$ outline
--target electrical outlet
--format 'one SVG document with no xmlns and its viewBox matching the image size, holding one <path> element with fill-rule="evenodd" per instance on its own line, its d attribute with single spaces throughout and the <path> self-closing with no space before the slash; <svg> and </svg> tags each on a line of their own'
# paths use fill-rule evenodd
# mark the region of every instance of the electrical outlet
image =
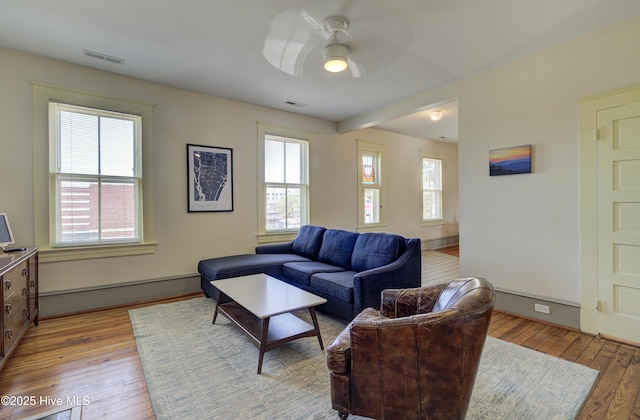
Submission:
<svg viewBox="0 0 640 420">
<path fill-rule="evenodd" d="M 534 310 L 537 312 L 545 313 L 546 314 L 550 314 L 550 307 L 546 305 L 539 304 L 535 304 L 534 306 Z"/>
</svg>

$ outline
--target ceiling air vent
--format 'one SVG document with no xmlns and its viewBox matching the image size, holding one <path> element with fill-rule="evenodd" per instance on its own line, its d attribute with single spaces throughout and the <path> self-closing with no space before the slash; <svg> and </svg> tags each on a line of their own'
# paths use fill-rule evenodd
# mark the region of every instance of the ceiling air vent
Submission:
<svg viewBox="0 0 640 420">
<path fill-rule="evenodd" d="M 306 104 L 293 101 L 285 101 L 285 104 L 302 108 L 306 106 L 308 105 Z"/>
<path fill-rule="evenodd" d="M 121 65 L 124 65 L 125 61 L 124 59 L 119 58 L 111 56 L 97 52 L 88 50 L 84 49 L 86 50 L 83 50 L 85 56 L 97 59 L 104 61 Z"/>
</svg>

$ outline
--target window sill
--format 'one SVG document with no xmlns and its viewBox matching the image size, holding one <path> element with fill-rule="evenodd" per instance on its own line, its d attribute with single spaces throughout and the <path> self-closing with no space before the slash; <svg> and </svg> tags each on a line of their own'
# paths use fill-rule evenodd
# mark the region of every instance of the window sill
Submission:
<svg viewBox="0 0 640 420">
<path fill-rule="evenodd" d="M 102 258 L 127 256 L 151 254 L 155 253 L 156 243 L 151 241 L 151 243 L 133 244 L 104 245 L 100 246 L 71 247 L 67 248 L 39 248 L 39 263 L 45 263 L 79 260 Z"/>
<path fill-rule="evenodd" d="M 298 233 L 296 230 L 292 232 L 272 233 L 266 233 L 258 234 L 257 239 L 259 244 L 279 243 L 283 243 L 287 242 L 292 241 L 296 238 Z"/>
<path fill-rule="evenodd" d="M 386 224 L 374 224 L 370 225 L 363 225 L 359 226 L 356 228 L 356 232 L 360 233 L 373 232 L 382 232 L 386 231 Z"/>
<path fill-rule="evenodd" d="M 447 220 L 441 219 L 437 220 L 433 220 L 425 221 L 421 221 L 421 226 L 423 227 L 436 226 L 443 225 L 447 222 L 445 221 Z"/>
</svg>

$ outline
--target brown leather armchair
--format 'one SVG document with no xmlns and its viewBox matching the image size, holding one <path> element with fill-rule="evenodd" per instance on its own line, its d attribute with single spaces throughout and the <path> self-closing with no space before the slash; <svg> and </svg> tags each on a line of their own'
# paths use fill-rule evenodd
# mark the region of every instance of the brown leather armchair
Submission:
<svg viewBox="0 0 640 420">
<path fill-rule="evenodd" d="M 332 406 L 343 420 L 350 414 L 380 419 L 463 419 L 467 412 L 495 300 L 493 285 L 484 278 L 466 278 L 427 287 L 383 291 L 380 312 L 370 307 L 360 313 L 327 348 L 327 359 L 330 376 Z"/>
</svg>

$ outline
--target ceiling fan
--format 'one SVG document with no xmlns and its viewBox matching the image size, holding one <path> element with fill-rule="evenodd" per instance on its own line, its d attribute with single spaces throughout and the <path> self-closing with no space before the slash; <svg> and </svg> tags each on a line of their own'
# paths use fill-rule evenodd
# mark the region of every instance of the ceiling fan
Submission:
<svg viewBox="0 0 640 420">
<path fill-rule="evenodd" d="M 345 77 L 344 73 L 354 78 L 363 77 L 389 65 L 406 53 L 412 40 L 411 28 L 396 11 L 383 3 L 370 0 L 325 1 L 309 0 L 301 6 L 287 9 L 275 16 L 271 21 L 263 45 L 263 55 L 268 62 L 278 69 L 290 75 L 307 78 Z"/>
</svg>

